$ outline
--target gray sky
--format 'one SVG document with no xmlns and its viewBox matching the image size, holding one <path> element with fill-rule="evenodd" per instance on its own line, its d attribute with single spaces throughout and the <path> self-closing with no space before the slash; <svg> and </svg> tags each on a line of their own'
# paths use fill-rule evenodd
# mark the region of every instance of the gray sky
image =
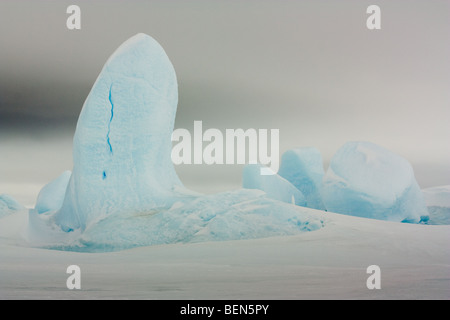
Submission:
<svg viewBox="0 0 450 320">
<path fill-rule="evenodd" d="M 348 140 L 365 140 L 374 142 L 404 156 L 413 164 L 419 184 L 423 187 L 450 184 L 450 126 L 450 1 L 375 1 L 381 8 L 381 30 L 371 31 L 366 28 L 366 9 L 373 1 L 57 1 L 2 1 L 0 8 L 0 187 L 17 182 L 45 183 L 66 169 L 71 169 L 71 140 L 79 112 L 90 89 L 107 58 L 126 39 L 139 32 L 147 33 L 160 42 L 174 65 L 179 83 L 179 104 L 175 127 L 192 129 L 194 120 L 203 120 L 203 128 L 275 128 L 280 129 L 280 152 L 298 146 L 315 146 L 320 149 L 327 163 L 336 150 Z M 241 166 L 186 166 L 178 167 L 181 179 L 189 186 L 200 191 L 214 191 L 240 185 Z M 66 28 L 66 7 L 77 3 L 81 8 L 82 30 L 71 31 Z"/>
</svg>

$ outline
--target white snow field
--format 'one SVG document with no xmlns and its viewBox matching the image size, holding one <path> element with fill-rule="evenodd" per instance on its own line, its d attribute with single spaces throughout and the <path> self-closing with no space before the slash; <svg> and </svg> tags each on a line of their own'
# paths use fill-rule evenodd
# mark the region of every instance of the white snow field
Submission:
<svg viewBox="0 0 450 320">
<path fill-rule="evenodd" d="M 307 210 L 324 218 L 326 226 L 316 231 L 287 236 L 281 236 L 258 239 L 167 244 L 142 247 L 108 253 L 86 253 L 32 248 L 20 237 L 28 218 L 27 212 L 23 210 L 0 219 L 0 299 L 7 299 L 450 299 L 450 226 L 410 224 L 349 216 L 306 208 L 296 207 L 300 211 Z M 81 290 L 70 290 L 66 288 L 67 266 L 76 264 L 81 268 Z M 367 289 L 366 282 L 369 276 L 366 272 L 367 267 L 375 264 L 381 268 L 381 289 Z"/>
</svg>

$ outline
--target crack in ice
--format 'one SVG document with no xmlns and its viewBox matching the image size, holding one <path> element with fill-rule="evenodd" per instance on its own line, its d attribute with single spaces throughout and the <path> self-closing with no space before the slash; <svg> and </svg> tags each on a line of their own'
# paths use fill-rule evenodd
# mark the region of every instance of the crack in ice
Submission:
<svg viewBox="0 0 450 320">
<path fill-rule="evenodd" d="M 111 116 L 108 124 L 107 141 L 111 155 L 113 153 L 112 146 L 110 142 L 110 138 L 111 124 L 114 114 L 114 105 L 112 101 L 111 93 L 112 89 L 112 83 L 109 90 L 109 96 L 108 98 L 111 105 Z"/>
</svg>

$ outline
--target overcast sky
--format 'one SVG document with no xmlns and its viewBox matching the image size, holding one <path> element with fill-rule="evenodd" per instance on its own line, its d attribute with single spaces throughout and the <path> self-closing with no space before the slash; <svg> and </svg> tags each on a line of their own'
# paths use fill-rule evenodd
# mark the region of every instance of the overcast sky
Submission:
<svg viewBox="0 0 450 320">
<path fill-rule="evenodd" d="M 405 157 L 413 164 L 419 184 L 423 187 L 450 184 L 450 58 L 450 1 L 211 1 L 2 1 L 0 8 L 0 188 L 16 182 L 46 183 L 65 169 L 71 169 L 71 141 L 76 121 L 84 100 L 107 58 L 126 39 L 140 31 L 151 35 L 162 45 L 175 67 L 179 85 L 179 103 L 175 127 L 192 129 L 194 120 L 203 120 L 203 128 L 280 128 L 280 151 L 302 146 L 315 146 L 321 150 L 326 164 L 336 150 L 348 140 L 365 140 L 374 142 Z M 216 184 L 225 187 L 240 184 L 241 166 L 185 166 L 177 168 L 184 183 L 201 191 L 212 190 L 209 185 Z M 75 3 L 81 7 L 81 30 L 67 30 L 66 25 L 66 7 Z M 381 30 L 367 30 L 366 25 L 366 9 L 372 3 L 381 7 Z"/>
</svg>

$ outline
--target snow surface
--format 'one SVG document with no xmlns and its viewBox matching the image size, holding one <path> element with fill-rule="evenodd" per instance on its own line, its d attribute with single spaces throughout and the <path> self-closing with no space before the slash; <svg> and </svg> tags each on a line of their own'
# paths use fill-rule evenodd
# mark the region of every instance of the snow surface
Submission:
<svg viewBox="0 0 450 320">
<path fill-rule="evenodd" d="M 311 214 L 318 214 L 327 226 L 313 232 L 257 239 L 168 244 L 141 247 L 117 252 L 87 253 L 31 248 L 21 236 L 27 223 L 28 216 L 26 210 L 0 219 L 0 299 L 235 299 L 450 299 L 450 226 L 407 224 L 348 216 L 306 208 L 294 207 L 300 211 L 306 210 Z M 74 264 L 81 267 L 81 290 L 70 290 L 66 289 L 67 267 Z M 367 267 L 374 264 L 381 267 L 381 290 L 370 290 L 366 288 Z"/>
</svg>

